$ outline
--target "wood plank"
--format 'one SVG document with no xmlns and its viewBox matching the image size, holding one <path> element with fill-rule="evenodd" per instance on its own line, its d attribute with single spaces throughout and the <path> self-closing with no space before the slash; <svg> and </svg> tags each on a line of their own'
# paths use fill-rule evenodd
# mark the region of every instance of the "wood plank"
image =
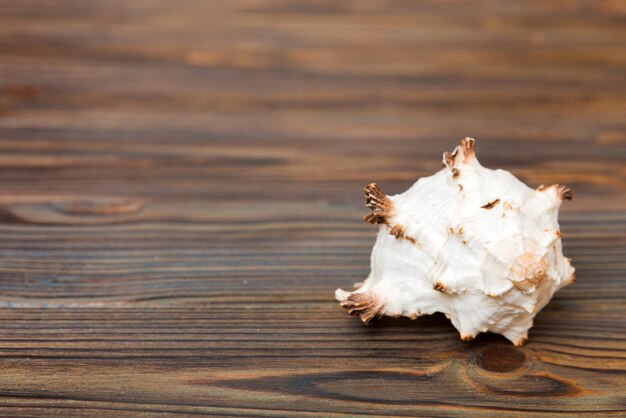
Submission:
<svg viewBox="0 0 626 418">
<path fill-rule="evenodd" d="M 624 361 L 624 307 L 613 311 L 614 317 L 598 314 L 612 305 L 608 302 L 586 302 L 582 308 L 559 299 L 540 315 L 527 346 L 518 350 L 498 336 L 482 335 L 474 343 L 463 343 L 445 317 L 438 315 L 417 320 L 386 320 L 368 329 L 341 314 L 333 303 L 300 304 L 298 309 L 291 303 L 236 308 L 228 303 L 209 309 L 125 309 L 9 310 L 3 319 L 0 349 L 5 371 L 1 392 L 8 401 L 20 400 L 28 407 L 36 406 L 42 398 L 53 399 L 61 408 L 70 408 L 75 403 L 87 404 L 96 410 L 103 406 L 148 411 L 156 405 L 168 409 L 211 411 L 210 407 L 245 409 L 261 414 L 265 410 L 324 412 L 341 411 L 356 414 L 460 415 L 473 412 L 493 415 L 508 411 L 556 411 L 564 413 L 599 413 L 623 411 L 623 389 L 614 383 L 622 376 Z"/>
<path fill-rule="evenodd" d="M 448 416 L 622 415 L 626 413 L 626 65 L 626 9 L 620 1 L 519 2 L 345 1 L 214 0 L 210 1 L 0 0 L 0 371 L 0 416 L 152 416 L 156 415 L 343 416 L 367 415 Z M 577 267 L 577 283 L 562 290 L 537 317 L 528 345 L 516 349 L 500 336 L 482 335 L 472 342 L 461 342 L 456 331 L 441 314 L 415 321 L 386 319 L 366 328 L 333 302 L 333 290 L 365 278 L 376 230 L 363 222 L 362 186 L 376 180 L 390 193 L 397 193 L 440 168 L 441 154 L 467 135 L 478 138 L 478 154 L 484 166 L 507 169 L 530 185 L 560 182 L 574 189 L 575 200 L 564 205 L 560 219 L 565 251 Z"/>
</svg>

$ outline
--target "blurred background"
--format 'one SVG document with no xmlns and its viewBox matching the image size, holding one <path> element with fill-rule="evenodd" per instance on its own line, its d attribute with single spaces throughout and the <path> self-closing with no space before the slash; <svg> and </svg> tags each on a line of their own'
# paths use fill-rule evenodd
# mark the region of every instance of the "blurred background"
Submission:
<svg viewBox="0 0 626 418">
<path fill-rule="evenodd" d="M 598 222 L 624 216 L 626 136 L 626 4 L 621 1 L 324 1 L 237 0 L 219 1 L 24 1 L 0 1 L 0 197 L 8 223 L 57 226 L 92 225 L 99 229 L 47 228 L 30 237 L 29 230 L 3 231 L 13 252 L 25 244 L 25 252 L 5 259 L 0 283 L 6 296 L 54 296 L 61 282 L 88 299 L 160 297 L 160 292 L 207 297 L 253 288 L 257 297 L 302 286 L 301 291 L 321 292 L 315 299 L 332 298 L 332 288 L 365 276 L 374 230 L 361 222 L 363 207 L 362 186 L 375 180 L 390 194 L 401 192 L 418 178 L 440 169 L 442 152 L 453 148 L 463 136 L 477 137 L 479 158 L 487 167 L 508 169 L 533 187 L 543 183 L 565 183 L 574 189 L 576 201 L 564 207 L 565 214 L 582 213 Z M 301 256 L 312 248 L 351 248 L 346 256 L 323 254 L 326 271 L 310 267 L 322 261 Z M 163 283 L 157 278 L 166 266 L 185 277 Z M 113 297 L 109 281 L 138 277 L 131 289 L 124 280 Z M 40 240 L 35 254 L 24 241 L 46 236 L 49 248 Z M 139 250 L 142 256 L 133 263 L 119 249 Z M 119 273 L 112 273 L 106 263 L 112 259 L 121 263 Z M 183 223 L 203 226 L 199 229 L 174 227 Z M 264 248 L 263 257 L 253 251 L 256 244 Z M 145 228 L 140 225 L 157 222 L 158 228 Z"/>
</svg>

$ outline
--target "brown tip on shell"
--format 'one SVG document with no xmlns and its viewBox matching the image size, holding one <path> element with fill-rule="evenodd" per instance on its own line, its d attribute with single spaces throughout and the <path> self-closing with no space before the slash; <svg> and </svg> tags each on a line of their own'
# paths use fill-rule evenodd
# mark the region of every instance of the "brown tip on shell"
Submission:
<svg viewBox="0 0 626 418">
<path fill-rule="evenodd" d="M 500 202 L 500 199 L 495 199 L 495 200 L 486 204 L 482 206 L 481 207 L 481 208 L 486 209 L 491 209 L 495 206 Z"/>
<path fill-rule="evenodd" d="M 470 137 L 465 137 L 467 138 L 462 139 L 460 143 L 460 144 L 464 151 L 464 154 L 465 158 L 473 156 L 475 153 L 475 139 Z"/>
<path fill-rule="evenodd" d="M 557 230 L 556 232 L 555 230 L 555 234 L 558 240 L 559 239 L 562 237 L 562 236 L 561 232 Z"/>
<path fill-rule="evenodd" d="M 362 218 L 367 222 L 373 224 L 380 224 L 387 223 L 388 219 L 391 217 L 393 209 L 393 203 L 390 198 L 386 195 L 384 193 L 377 184 L 372 183 L 367 185 L 364 189 L 366 201 L 366 206 L 372 210 L 372 212 Z"/>
<path fill-rule="evenodd" d="M 368 223 L 373 224 L 378 224 L 385 223 L 385 219 L 381 217 L 374 213 L 371 213 L 364 216 L 363 215 L 363 220 Z"/>
<path fill-rule="evenodd" d="M 528 339 L 527 337 L 523 337 L 518 339 L 514 342 L 514 346 L 519 347 L 523 346 L 526 343 Z"/>
<path fill-rule="evenodd" d="M 392 235 L 399 239 L 404 237 L 405 230 L 403 226 L 399 224 L 396 224 L 390 231 L 390 235 Z"/>
<path fill-rule="evenodd" d="M 454 163 L 456 155 L 446 151 L 447 152 L 444 152 L 442 160 L 443 165 L 447 167 L 452 167 Z"/>
<path fill-rule="evenodd" d="M 574 284 L 576 281 L 576 274 L 574 273 L 573 272 L 569 279 L 569 283 L 572 284 Z"/>
<path fill-rule="evenodd" d="M 458 156 L 459 150 L 463 150 L 463 162 L 466 162 L 470 159 L 474 157 L 475 153 L 474 149 L 475 147 L 475 139 L 467 137 L 460 141 L 460 145 L 455 148 L 452 152 L 444 152 L 442 159 L 442 162 L 445 167 L 451 168 L 458 163 L 456 157 Z M 455 177 L 459 174 L 455 173 Z"/>
<path fill-rule="evenodd" d="M 438 281 L 433 284 L 433 289 L 440 292 L 445 293 L 446 291 L 446 286 L 442 283 Z"/>
<path fill-rule="evenodd" d="M 566 200 L 572 200 L 573 194 L 570 188 L 564 185 L 554 184 L 550 186 L 546 186 L 542 184 L 537 189 L 537 191 L 542 192 L 549 190 L 555 190 L 558 197 L 561 201 Z"/>
<path fill-rule="evenodd" d="M 463 191 L 463 185 L 462 184 L 458 184 L 459 190 L 459 191 Z"/>
<path fill-rule="evenodd" d="M 564 185 L 558 185 L 558 187 L 557 192 L 561 200 L 572 200 L 573 196 L 573 193 L 570 188 Z"/>
<path fill-rule="evenodd" d="M 457 178 L 460 174 L 460 170 L 456 168 L 452 168 L 451 170 L 453 178 Z"/>
<path fill-rule="evenodd" d="M 462 335 L 461 338 L 462 341 L 471 341 L 475 339 L 475 336 L 471 335 Z"/>
<path fill-rule="evenodd" d="M 399 224 L 397 224 L 391 228 L 389 232 L 390 234 L 391 235 L 398 239 L 405 239 L 410 242 L 416 245 L 417 241 L 414 237 L 413 237 L 406 235 L 406 231 L 403 225 Z"/>
<path fill-rule="evenodd" d="M 364 293 L 351 293 L 341 304 L 348 312 L 350 314 L 359 316 L 363 323 L 368 324 L 376 317 L 381 316 L 382 304 L 376 300 L 370 292 Z"/>
</svg>

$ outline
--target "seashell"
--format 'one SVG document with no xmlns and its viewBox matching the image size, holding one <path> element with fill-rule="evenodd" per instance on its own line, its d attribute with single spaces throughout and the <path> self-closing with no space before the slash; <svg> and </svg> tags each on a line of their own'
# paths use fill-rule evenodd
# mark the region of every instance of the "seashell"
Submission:
<svg viewBox="0 0 626 418">
<path fill-rule="evenodd" d="M 444 313 L 460 333 L 462 340 L 471 340 L 480 332 L 500 333 L 519 347 L 525 342 L 535 316 L 550 300 L 556 291 L 575 281 L 574 269 L 563 255 L 561 239 L 557 217 L 562 201 L 573 197 L 570 189 L 557 184 L 531 189 L 507 171 L 487 169 L 479 164 L 474 151 L 475 139 L 465 138 L 453 152 L 443 154 L 444 168 L 434 175 L 420 179 L 404 193 L 387 197 L 375 183 L 365 186 L 366 205 L 373 211 L 364 218 L 368 223 L 381 225 L 371 256 L 371 272 L 365 282 L 356 284 L 353 292 L 336 289 L 335 297 L 349 313 L 358 315 L 365 324 L 382 315 L 416 317 L 437 312 Z"/>
</svg>

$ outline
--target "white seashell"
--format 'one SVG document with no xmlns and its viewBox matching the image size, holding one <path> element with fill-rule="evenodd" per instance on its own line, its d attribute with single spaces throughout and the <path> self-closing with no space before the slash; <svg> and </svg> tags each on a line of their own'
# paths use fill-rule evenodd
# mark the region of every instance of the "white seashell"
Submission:
<svg viewBox="0 0 626 418">
<path fill-rule="evenodd" d="M 382 315 L 416 317 L 441 311 L 449 318 L 464 340 L 472 340 L 478 333 L 490 331 L 501 334 L 518 346 L 525 342 L 534 317 L 549 301 L 557 290 L 575 281 L 574 269 L 562 253 L 561 236 L 557 219 L 559 207 L 564 199 L 572 199 L 571 191 L 564 186 L 553 185 L 532 190 L 507 171 L 486 169 L 480 165 L 474 154 L 475 139 L 465 138 L 453 153 L 444 153 L 443 160 L 445 167 L 434 175 L 420 179 L 404 193 L 387 197 L 375 183 L 365 187 L 367 206 L 373 210 L 364 220 L 381 226 L 371 256 L 371 274 L 362 284 L 357 283 L 353 292 L 336 289 L 335 298 L 352 314 L 359 315 L 364 323 Z"/>
</svg>

